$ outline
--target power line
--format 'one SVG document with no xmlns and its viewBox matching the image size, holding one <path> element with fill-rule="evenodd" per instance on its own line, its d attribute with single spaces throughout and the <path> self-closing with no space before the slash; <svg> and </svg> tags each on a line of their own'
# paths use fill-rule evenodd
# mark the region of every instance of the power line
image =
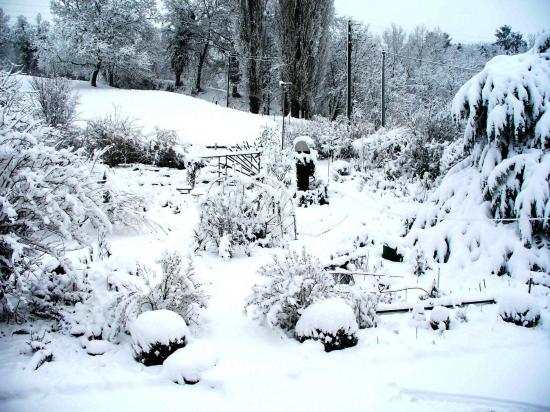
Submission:
<svg viewBox="0 0 550 412">
<path fill-rule="evenodd" d="M 401 55 L 396 53 L 386 52 L 389 55 L 391 55 L 406 59 L 417 61 L 422 63 L 426 63 L 431 64 L 454 68 L 457 69 L 470 71 L 478 73 L 483 68 L 476 69 L 472 68 L 468 68 L 459 66 L 451 65 L 443 63 L 431 61 L 430 60 L 420 59 L 408 56 Z"/>
</svg>

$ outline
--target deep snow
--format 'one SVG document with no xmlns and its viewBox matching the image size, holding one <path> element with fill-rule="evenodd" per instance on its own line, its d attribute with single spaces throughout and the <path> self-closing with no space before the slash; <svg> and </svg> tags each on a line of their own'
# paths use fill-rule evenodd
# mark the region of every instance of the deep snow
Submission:
<svg viewBox="0 0 550 412">
<path fill-rule="evenodd" d="M 253 284 L 261 280 L 256 269 L 271 260 L 271 254 L 285 251 L 255 248 L 251 257 L 238 257 L 227 260 L 211 253 L 194 257 L 196 275 L 210 297 L 210 303 L 203 315 L 203 326 L 191 328 L 190 347 L 197 349 L 197 363 L 179 354 L 166 366 L 145 367 L 134 360 L 129 335 L 118 344 L 103 348 L 83 347 L 82 339 L 53 333 L 48 347 L 55 359 L 34 371 L 31 355 L 20 353 L 29 335 L 11 335 L 20 326 L 4 326 L 0 331 L 0 411 L 178 411 L 185 410 L 270 411 L 550 411 L 550 322 L 547 287 L 533 286 L 533 294 L 541 306 L 541 325 L 530 330 L 501 321 L 497 305 L 475 306 L 450 310 L 451 324 L 450 331 L 433 331 L 411 313 L 380 316 L 377 327 L 358 331 L 359 344 L 353 348 L 325 353 L 321 343 L 309 341 L 302 344 L 280 332 L 261 325 L 246 316 L 242 308 Z M 497 297 L 510 288 L 525 293 L 528 286 L 520 279 L 493 276 L 468 266 L 443 266 L 417 279 L 412 275 L 411 250 L 405 248 L 406 260 L 400 264 L 381 260 L 382 244 L 398 244 L 403 230 L 403 217 L 419 206 L 413 197 L 421 189 L 413 185 L 400 186 L 375 173 L 362 183 L 353 176 L 329 182 L 330 205 L 297 210 L 298 239 L 288 245 L 296 251 L 304 247 L 325 262 L 339 250 L 347 248 L 359 236 L 368 236 L 368 260 L 371 271 L 398 276 L 387 279 L 393 289 L 414 285 L 429 289 L 436 278 L 448 301 L 462 297 Z M 123 108 L 122 114 L 137 117 L 145 127 L 159 126 L 179 130 L 181 138 L 203 144 L 231 144 L 254 139 L 268 119 L 216 106 L 190 97 L 164 92 L 117 90 L 104 87 L 96 90 L 81 82 L 73 83 L 81 99 L 81 119 L 113 111 L 113 103 Z M 195 196 L 179 194 L 176 188 L 184 179 L 182 171 L 118 168 L 109 177 L 148 198 L 151 204 L 147 214 L 160 229 L 150 233 L 116 227 L 108 239 L 113 257 L 104 265 L 133 266 L 137 260 L 155 269 L 164 250 L 176 250 L 185 255 L 192 253 L 193 229 L 198 221 L 198 204 Z M 182 373 L 197 373 L 202 381 L 195 385 L 179 385 L 173 382 Z M 419 292 L 399 292 L 399 299 L 413 305 Z M 321 161 L 317 170 L 322 177 L 331 177 L 330 165 Z M 38 322 L 25 326 L 39 332 L 45 324 Z M 89 356 L 101 349 L 108 349 L 103 355 Z M 93 281 L 104 281 L 101 272 Z"/>
</svg>

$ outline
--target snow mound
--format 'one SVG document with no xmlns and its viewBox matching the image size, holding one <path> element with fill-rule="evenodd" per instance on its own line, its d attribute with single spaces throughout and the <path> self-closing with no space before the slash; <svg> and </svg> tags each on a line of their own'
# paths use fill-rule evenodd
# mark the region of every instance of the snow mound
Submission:
<svg viewBox="0 0 550 412">
<path fill-rule="evenodd" d="M 530 295 L 515 293 L 509 293 L 501 296 L 498 300 L 499 305 L 498 310 L 498 314 L 504 321 L 516 324 L 516 325 L 529 327 L 536 326 L 540 318 L 540 308 L 536 300 Z"/>
<path fill-rule="evenodd" d="M 195 341 L 184 348 L 177 350 L 164 361 L 163 366 L 163 372 L 167 378 L 176 383 L 181 384 L 185 383 L 190 384 L 195 384 L 201 380 L 204 372 L 217 364 L 218 360 L 218 354 L 209 346 L 203 342 Z"/>
<path fill-rule="evenodd" d="M 175 312 L 168 310 L 158 310 L 141 313 L 136 319 L 130 323 L 129 329 L 134 345 L 140 348 L 144 351 L 149 351 L 154 343 L 168 345 L 172 342 L 177 341 L 183 338 L 186 339 L 189 335 L 189 330 L 183 318 Z"/>
<path fill-rule="evenodd" d="M 331 298 L 313 304 L 307 307 L 304 311 L 296 325 L 296 334 L 299 336 L 313 338 L 318 337 L 320 331 L 335 335 L 341 330 L 347 334 L 355 334 L 359 329 L 352 309 L 341 298 Z"/>
<path fill-rule="evenodd" d="M 103 340 L 90 340 L 86 345 L 86 352 L 90 355 L 94 356 L 98 355 L 102 355 L 107 352 L 113 349 L 114 345 L 111 343 L 107 341 Z"/>
</svg>

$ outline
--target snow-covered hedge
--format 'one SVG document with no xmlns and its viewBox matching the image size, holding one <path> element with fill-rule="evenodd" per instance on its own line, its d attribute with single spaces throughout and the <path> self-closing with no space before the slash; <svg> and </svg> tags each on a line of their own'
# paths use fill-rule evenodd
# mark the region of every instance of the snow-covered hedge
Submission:
<svg viewBox="0 0 550 412">
<path fill-rule="evenodd" d="M 305 309 L 296 325 L 296 336 L 299 341 L 303 342 L 308 339 L 317 340 L 323 343 L 326 352 L 342 349 L 356 345 L 358 341 L 357 335 L 358 327 L 353 310 L 342 300 L 338 298 L 330 298 L 312 304 Z"/>
<path fill-rule="evenodd" d="M 215 185 L 211 186 L 200 206 L 201 211 L 199 224 L 195 231 L 196 250 L 212 250 L 218 252 L 221 256 L 230 257 L 240 253 L 250 254 L 252 246 L 257 245 L 268 247 L 281 245 L 287 237 L 294 234 L 294 207 L 291 199 L 284 187 L 277 182 L 264 176 L 253 178 L 237 177 L 226 178 L 219 186 Z"/>
<path fill-rule="evenodd" d="M 519 326 L 528 327 L 536 327 L 540 319 L 540 308 L 536 300 L 531 295 L 511 294 L 512 293 L 504 295 L 498 299 L 498 315 L 506 322 L 513 323 Z"/>
<path fill-rule="evenodd" d="M 461 88 L 453 101 L 453 111 L 456 118 L 466 120 L 464 143 L 468 156 L 449 171 L 423 208 L 416 213 L 413 222 L 409 222 L 408 240 L 422 248 L 427 256 L 434 256 L 440 263 L 447 262 L 460 270 L 466 265 L 480 273 L 508 274 L 523 277 L 530 271 L 550 272 L 550 256 L 548 252 L 550 229 L 550 90 L 550 35 L 547 33 L 538 39 L 534 48 L 526 53 L 513 56 L 497 56 Z"/>
<path fill-rule="evenodd" d="M 147 366 L 162 364 L 168 357 L 178 349 L 185 347 L 188 341 L 189 332 L 186 324 L 182 317 L 176 313 L 169 310 L 157 310 L 143 313 L 130 323 L 129 328 L 132 339 L 135 359 Z"/>
</svg>

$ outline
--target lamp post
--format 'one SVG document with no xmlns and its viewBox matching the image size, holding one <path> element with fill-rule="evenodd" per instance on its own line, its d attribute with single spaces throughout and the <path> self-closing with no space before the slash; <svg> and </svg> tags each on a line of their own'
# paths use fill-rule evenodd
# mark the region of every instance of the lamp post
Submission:
<svg viewBox="0 0 550 412">
<path fill-rule="evenodd" d="M 282 113 L 282 127 L 281 146 L 281 150 L 285 149 L 284 148 L 285 123 L 285 119 L 286 97 L 286 86 L 291 85 L 293 84 L 290 82 L 285 82 L 281 80 L 278 84 L 282 87 L 283 95 L 283 99 L 281 107 Z"/>
</svg>

